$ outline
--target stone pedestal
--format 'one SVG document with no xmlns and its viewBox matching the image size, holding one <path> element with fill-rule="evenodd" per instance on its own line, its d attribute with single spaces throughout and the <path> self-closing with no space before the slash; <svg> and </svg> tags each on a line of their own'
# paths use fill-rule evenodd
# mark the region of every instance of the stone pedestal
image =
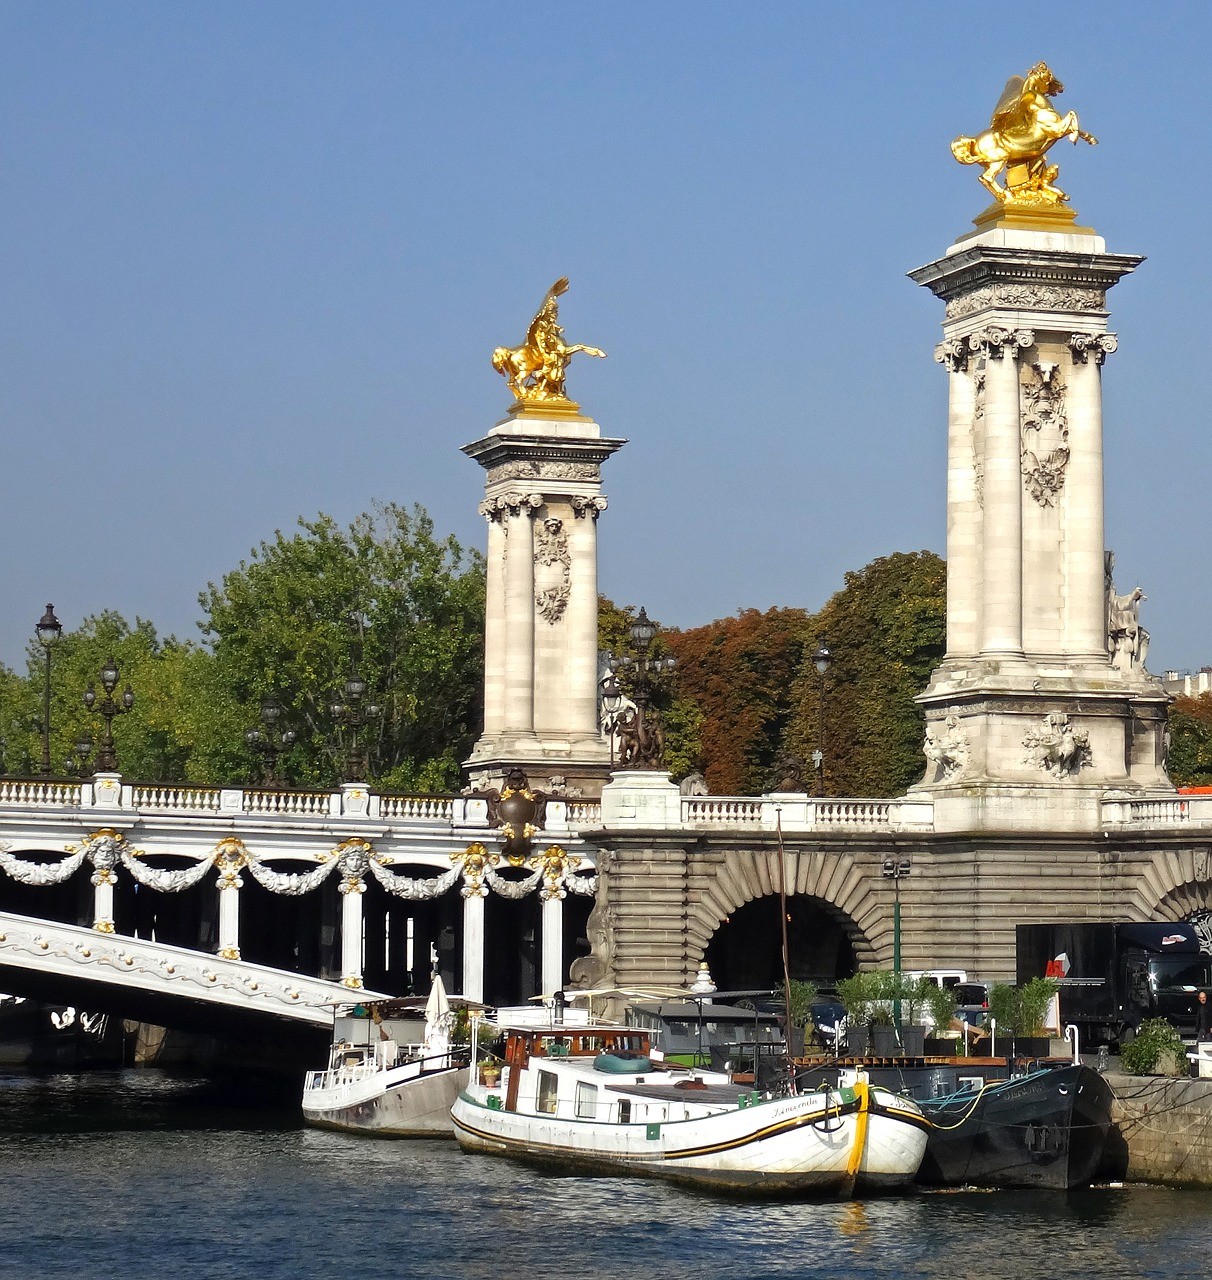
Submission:
<svg viewBox="0 0 1212 1280">
<path fill-rule="evenodd" d="M 626 442 L 602 437 L 598 423 L 578 413 L 528 410 L 512 414 L 463 450 L 486 470 L 485 500 L 479 508 L 488 520 L 484 730 L 465 766 L 474 786 L 499 786 L 511 767 L 521 766 L 536 789 L 550 790 L 553 778 L 563 778 L 570 792 L 596 798 L 609 772 L 610 750 L 598 727 L 597 520 L 608 504 L 601 492 L 601 464 Z"/>
<path fill-rule="evenodd" d="M 1109 788 L 1134 793 L 1169 791 L 1164 762 L 1166 694 L 1138 657 L 1112 659 L 1107 619 L 1112 602 L 1104 569 L 1101 369 L 1118 342 L 1107 326 L 1106 292 L 1143 259 L 1111 253 L 1093 231 L 996 224 L 957 240 L 944 257 L 910 274 L 946 302 L 943 340 L 935 354 L 949 375 L 947 654 L 920 700 L 926 712 L 928 770 L 922 787 L 934 794 L 936 829 L 1090 830 L 1098 824 L 1100 796 Z"/>
<path fill-rule="evenodd" d="M 666 771 L 620 770 L 612 774 L 610 780 L 601 792 L 602 826 L 607 829 L 677 829 L 681 827 L 681 791 Z"/>
</svg>

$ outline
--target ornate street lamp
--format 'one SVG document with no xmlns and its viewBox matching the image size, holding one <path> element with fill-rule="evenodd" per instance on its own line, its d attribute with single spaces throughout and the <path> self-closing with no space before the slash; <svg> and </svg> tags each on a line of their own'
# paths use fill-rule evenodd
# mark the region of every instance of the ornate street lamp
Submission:
<svg viewBox="0 0 1212 1280">
<path fill-rule="evenodd" d="M 245 732 L 245 740 L 250 749 L 260 754 L 262 758 L 262 781 L 264 785 L 278 787 L 285 785 L 278 771 L 279 758 L 297 741 L 297 734 L 291 729 L 279 729 L 279 722 L 284 710 L 274 697 L 269 696 L 262 699 L 260 714 L 263 728 L 254 727 Z"/>
<path fill-rule="evenodd" d="M 615 739 L 617 728 L 617 718 L 625 702 L 623 691 L 615 670 L 616 660 L 612 654 L 606 654 L 606 672 L 599 684 L 601 713 L 600 718 L 601 724 L 609 739 L 610 753 L 610 766 L 612 770 L 615 763 Z"/>
<path fill-rule="evenodd" d="M 901 963 L 901 914 L 899 884 L 901 879 L 908 876 L 911 871 L 911 859 L 907 856 L 890 856 L 884 859 L 882 866 L 882 873 L 884 877 L 892 880 L 894 888 L 893 943 L 893 960 L 894 992 L 893 1017 L 898 1029 L 901 1021 L 900 983 Z"/>
<path fill-rule="evenodd" d="M 630 674 L 634 703 L 622 696 L 617 684 L 609 690 L 610 699 L 618 698 L 617 709 L 606 724 L 611 740 L 612 765 L 614 754 L 614 737 L 619 739 L 619 763 L 622 768 L 643 769 L 660 769 L 662 761 L 664 742 L 659 716 L 652 704 L 653 696 L 662 677 L 677 665 L 673 656 L 650 657 L 650 650 L 659 629 L 650 619 L 642 606 L 630 629 L 633 653 L 622 658 L 620 666 Z M 603 684 L 603 706 L 607 707 L 608 683 L 614 676 L 613 670 Z"/>
<path fill-rule="evenodd" d="M 823 639 L 813 655 L 813 662 L 819 677 L 818 704 L 818 732 L 817 747 L 812 756 L 817 776 L 817 785 L 816 792 L 818 797 L 824 797 L 825 723 L 825 708 L 826 676 L 832 661 L 832 655 Z"/>
<path fill-rule="evenodd" d="M 104 719 L 104 730 L 96 761 L 97 772 L 117 772 L 118 764 L 112 732 L 112 722 L 116 716 L 130 712 L 134 704 L 134 694 L 128 682 L 119 702 L 113 696 L 119 681 L 119 670 L 111 657 L 102 669 L 100 676 L 105 697 L 99 701 L 91 682 L 83 696 L 84 706 L 91 712 L 95 710 Z"/>
<path fill-rule="evenodd" d="M 361 656 L 361 643 L 360 638 L 355 644 L 351 653 L 351 669 L 340 693 L 334 697 L 330 709 L 336 723 L 343 730 L 346 740 L 345 766 L 343 780 L 348 782 L 365 781 L 369 769 L 368 754 L 363 731 L 382 715 L 382 708 L 374 703 L 364 703 L 368 686 L 358 670 L 358 663 Z"/>
<path fill-rule="evenodd" d="M 44 650 L 44 681 L 43 694 L 41 775 L 48 776 L 52 773 L 50 753 L 51 650 L 61 636 L 63 628 L 56 616 L 52 604 L 48 603 L 44 614 L 36 625 L 36 635 Z"/>
<path fill-rule="evenodd" d="M 83 778 L 87 776 L 89 760 L 94 744 L 92 737 L 85 732 L 75 743 L 74 757 L 70 763 L 72 768 L 78 777 Z"/>
</svg>

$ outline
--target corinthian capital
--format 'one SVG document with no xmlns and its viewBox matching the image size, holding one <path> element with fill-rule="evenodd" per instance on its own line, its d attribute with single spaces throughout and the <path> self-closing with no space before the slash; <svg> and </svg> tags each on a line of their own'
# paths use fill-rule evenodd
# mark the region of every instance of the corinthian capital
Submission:
<svg viewBox="0 0 1212 1280">
<path fill-rule="evenodd" d="M 1102 365 L 1107 355 L 1116 352 L 1118 345 L 1117 335 L 1110 333 L 1097 334 L 1073 333 L 1069 340 L 1074 364 L 1085 364 L 1091 357 L 1097 365 Z"/>
<path fill-rule="evenodd" d="M 500 521 L 508 514 L 516 515 L 520 512 L 527 514 L 531 514 L 543 505 L 544 499 L 540 493 L 525 494 L 513 492 L 486 499 L 479 504 L 477 511 L 491 521 Z"/>
<path fill-rule="evenodd" d="M 990 326 L 968 336 L 968 340 L 971 350 L 989 358 L 1000 359 L 1007 350 L 1013 357 L 1017 357 L 1019 351 L 1033 345 L 1035 340 L 1034 332 L 1026 329 L 1009 330 L 998 326 Z"/>
<path fill-rule="evenodd" d="M 935 362 L 945 365 L 949 371 L 953 373 L 966 371 L 969 357 L 969 340 L 965 337 L 960 338 L 947 339 L 936 346 L 934 353 Z"/>
</svg>

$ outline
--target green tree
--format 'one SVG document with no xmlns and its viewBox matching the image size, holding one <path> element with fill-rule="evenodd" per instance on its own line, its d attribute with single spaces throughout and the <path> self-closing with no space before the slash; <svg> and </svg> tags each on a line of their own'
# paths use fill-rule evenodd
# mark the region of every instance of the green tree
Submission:
<svg viewBox="0 0 1212 1280">
<path fill-rule="evenodd" d="M 1212 692 L 1195 697 L 1181 696 L 1175 699 L 1169 710 L 1170 749 L 1168 755 L 1168 772 L 1176 786 L 1212 786 Z"/>
<path fill-rule="evenodd" d="M 52 772 L 59 776 L 75 771 L 79 763 L 75 748 L 78 741 L 92 739 L 94 765 L 103 730 L 102 718 L 86 709 L 82 696 L 90 684 L 103 699 L 99 673 L 111 658 L 119 670 L 118 700 L 129 683 L 136 698 L 133 710 L 114 719 L 113 731 L 120 770 L 130 778 L 149 781 L 180 780 L 190 775 L 191 739 L 180 714 L 190 703 L 184 695 L 193 671 L 206 663 L 207 656 L 196 646 L 158 637 L 153 623 L 138 618 L 133 625 L 116 612 L 108 611 L 86 618 L 78 629 L 63 633 L 52 648 L 51 755 Z M 0 735 L 7 739 L 6 764 L 9 773 L 31 775 L 40 771 L 44 649 L 32 639 L 27 650 L 27 676 L 23 681 L 9 673 L 0 683 Z"/>
<path fill-rule="evenodd" d="M 787 745 L 807 761 L 818 746 L 824 751 L 826 789 L 829 794 L 879 797 L 900 794 L 923 774 L 924 719 L 914 700 L 945 651 L 945 564 L 937 555 L 925 551 L 880 557 L 860 571 L 845 574 L 845 585 L 811 621 L 792 697 L 794 705 L 786 737 Z M 823 683 L 810 657 L 822 641 L 828 643 L 833 661 Z M 824 684 L 825 743 L 818 743 L 818 713 Z"/>
<path fill-rule="evenodd" d="M 284 708 L 283 724 L 295 729 L 299 739 L 284 761 L 288 776 L 307 785 L 329 785 L 341 774 L 340 732 L 332 707 L 355 664 L 367 684 L 366 702 L 382 707 L 369 729 L 371 781 L 389 789 L 446 789 L 458 786 L 460 762 L 468 754 L 480 725 L 483 657 L 484 575 L 481 557 L 464 551 L 454 538 L 438 539 L 427 512 L 386 503 L 362 515 L 344 529 L 326 515 L 299 521 L 299 531 L 289 536 L 279 532 L 199 597 L 205 614 L 201 629 L 213 648 L 215 667 L 205 676 L 245 711 L 246 728 L 256 722 L 262 698 L 274 696 Z M 213 775 L 230 766 L 231 750 L 225 742 L 199 743 L 198 768 Z"/>
</svg>

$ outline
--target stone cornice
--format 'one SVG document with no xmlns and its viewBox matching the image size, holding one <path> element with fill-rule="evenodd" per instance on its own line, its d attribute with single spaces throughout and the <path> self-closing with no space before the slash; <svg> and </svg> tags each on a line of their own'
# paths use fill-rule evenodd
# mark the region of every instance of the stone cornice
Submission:
<svg viewBox="0 0 1212 1280">
<path fill-rule="evenodd" d="M 511 462 L 559 463 L 568 462 L 600 465 L 628 441 L 623 438 L 554 438 L 517 434 L 491 434 L 461 447 L 461 451 L 487 469 Z"/>
<path fill-rule="evenodd" d="M 929 289 L 944 301 L 950 301 L 986 285 L 1002 283 L 1048 285 L 1105 292 L 1144 260 L 1140 255 L 1076 253 L 1068 251 L 976 245 L 956 252 L 909 272 L 909 278 Z"/>
</svg>

